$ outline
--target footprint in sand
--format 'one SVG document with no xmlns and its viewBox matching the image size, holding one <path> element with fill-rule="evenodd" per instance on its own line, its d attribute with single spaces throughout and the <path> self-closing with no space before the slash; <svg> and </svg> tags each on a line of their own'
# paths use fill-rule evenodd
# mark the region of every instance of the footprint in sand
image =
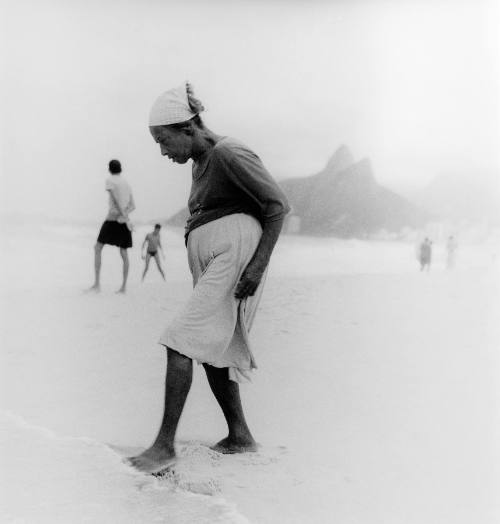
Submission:
<svg viewBox="0 0 500 524">
<path fill-rule="evenodd" d="M 194 493 L 213 496 L 219 494 L 222 489 L 221 482 L 217 479 L 196 470 L 182 462 L 157 476 L 161 484 L 167 483 L 176 488 Z"/>
<path fill-rule="evenodd" d="M 178 488 L 194 493 L 208 495 L 217 495 L 222 491 L 223 483 L 223 478 L 218 478 L 220 474 L 218 471 L 222 455 L 217 453 L 200 443 L 194 442 L 183 444 L 178 447 L 179 462 L 163 474 L 157 476 L 161 482 L 167 482 Z"/>
<path fill-rule="evenodd" d="M 286 446 L 268 447 L 263 447 L 254 453 L 235 454 L 225 455 L 212 450 L 205 444 L 198 442 L 187 442 L 178 445 L 177 449 L 179 460 L 175 465 L 164 471 L 155 475 L 159 484 L 165 487 L 185 490 L 193 493 L 213 496 L 219 494 L 223 491 L 224 483 L 239 478 L 238 472 L 234 469 L 235 465 L 256 467 L 267 466 L 277 463 L 282 455 L 288 452 Z M 122 456 L 130 456 L 141 452 L 143 450 L 136 448 L 110 445 L 109 447 Z M 244 489 L 245 485 L 240 481 L 236 486 Z"/>
</svg>

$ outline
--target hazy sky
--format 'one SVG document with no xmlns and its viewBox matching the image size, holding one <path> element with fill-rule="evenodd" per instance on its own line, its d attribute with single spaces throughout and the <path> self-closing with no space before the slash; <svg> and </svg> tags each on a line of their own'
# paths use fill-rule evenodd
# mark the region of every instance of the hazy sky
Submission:
<svg viewBox="0 0 500 524">
<path fill-rule="evenodd" d="M 340 144 L 346 144 L 357 159 L 370 156 L 377 180 L 394 188 L 416 188 L 442 171 L 474 172 L 499 168 L 500 111 L 499 98 L 499 11 L 496 2 L 478 0 L 310 1 L 155 1 L 17 0 L 3 5 L 2 148 L 2 210 L 101 221 L 107 211 L 104 184 L 108 159 L 119 158 L 136 193 L 137 218 L 168 217 L 185 204 L 190 186 L 190 166 L 177 166 L 161 156 L 147 129 L 147 118 L 151 104 L 159 93 L 189 78 L 206 107 L 205 121 L 216 133 L 235 136 L 253 148 L 276 178 L 317 173 Z"/>
</svg>

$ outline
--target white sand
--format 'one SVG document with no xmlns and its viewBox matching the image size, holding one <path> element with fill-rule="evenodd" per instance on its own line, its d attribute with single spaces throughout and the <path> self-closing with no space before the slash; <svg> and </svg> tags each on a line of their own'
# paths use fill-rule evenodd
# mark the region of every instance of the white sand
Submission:
<svg viewBox="0 0 500 524">
<path fill-rule="evenodd" d="M 444 271 L 444 253 L 437 248 L 431 274 L 418 274 L 412 245 L 283 237 L 277 249 L 252 337 L 259 366 L 252 385 L 242 387 L 249 424 L 262 447 L 259 453 L 224 457 L 205 447 L 226 435 L 224 422 L 199 366 L 179 429 L 178 449 L 183 459 L 175 474 L 159 480 L 139 474 L 122 464 L 119 454 L 107 446 L 143 447 L 152 443 L 161 415 L 166 354 L 156 342 L 161 330 L 187 297 L 191 285 L 180 231 L 165 231 L 167 283 L 163 283 L 153 264 L 143 286 L 140 282 L 139 246 L 146 230 L 136 232 L 129 291 L 125 297 L 113 294 L 120 284 L 120 260 L 116 249 L 105 249 L 101 295 L 81 294 L 92 281 L 92 247 L 96 230 L 68 227 L 3 225 L 1 341 L 2 346 L 0 522 L 182 523 L 186 522 L 339 523 L 499 523 L 500 449 L 499 280 L 491 246 L 461 246 L 456 272 Z"/>
</svg>

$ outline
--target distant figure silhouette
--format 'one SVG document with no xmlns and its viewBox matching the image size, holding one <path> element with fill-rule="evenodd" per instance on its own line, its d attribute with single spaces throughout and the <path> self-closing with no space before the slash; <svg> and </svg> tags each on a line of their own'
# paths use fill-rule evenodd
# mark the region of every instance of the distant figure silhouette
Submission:
<svg viewBox="0 0 500 524">
<path fill-rule="evenodd" d="M 447 241 L 446 247 L 447 251 L 447 261 L 446 265 L 447 269 L 451 270 L 455 267 L 456 257 L 456 253 L 458 246 L 458 244 L 456 240 L 453 236 L 450 236 Z"/>
<path fill-rule="evenodd" d="M 425 271 L 423 270 L 429 271 L 432 257 L 432 243 L 427 236 L 424 241 L 421 243 L 419 251 L 420 271 Z"/>
<path fill-rule="evenodd" d="M 159 271 L 165 281 L 165 275 L 161 266 L 159 254 L 161 254 L 164 259 L 164 254 L 161 242 L 160 234 L 161 226 L 160 224 L 156 224 L 153 231 L 147 234 L 143 243 L 141 250 L 144 251 L 144 247 L 147 245 L 146 254 L 142 253 L 142 257 L 145 261 L 145 266 L 142 277 L 143 281 L 144 279 L 149 267 L 150 259 L 154 258 Z"/>
</svg>

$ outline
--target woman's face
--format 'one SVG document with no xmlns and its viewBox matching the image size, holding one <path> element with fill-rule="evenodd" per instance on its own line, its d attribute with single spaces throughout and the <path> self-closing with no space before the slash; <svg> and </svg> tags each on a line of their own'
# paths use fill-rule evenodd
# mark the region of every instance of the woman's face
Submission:
<svg viewBox="0 0 500 524">
<path fill-rule="evenodd" d="M 193 137 L 180 130 L 176 130 L 168 127 L 160 126 L 153 126 L 149 128 L 154 140 L 160 145 L 161 154 L 168 157 L 171 160 L 177 163 L 182 164 L 186 163 L 192 156 L 192 147 Z"/>
</svg>

